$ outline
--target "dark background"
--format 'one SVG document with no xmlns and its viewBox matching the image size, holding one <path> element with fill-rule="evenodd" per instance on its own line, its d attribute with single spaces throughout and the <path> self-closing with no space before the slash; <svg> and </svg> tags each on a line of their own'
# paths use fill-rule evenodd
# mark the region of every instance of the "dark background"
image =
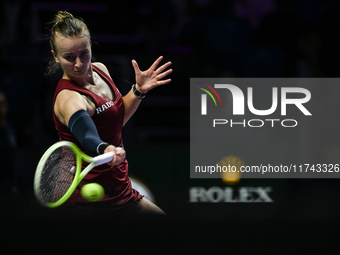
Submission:
<svg viewBox="0 0 340 255">
<path fill-rule="evenodd" d="M 0 194 L 1 233 L 10 240 L 3 248 L 18 254 L 21 250 L 54 251 L 67 246 L 69 251 L 76 251 L 90 245 L 98 249 L 127 252 L 143 246 L 157 254 L 169 253 L 176 254 L 185 247 L 190 255 L 222 248 L 227 253 L 232 246 L 239 250 L 259 247 L 256 243 L 266 243 L 263 247 L 276 249 L 287 248 L 293 253 L 307 249 L 314 250 L 318 244 L 324 249 L 334 245 L 337 235 L 340 195 L 340 182 L 336 179 L 329 180 L 293 179 L 243 180 L 232 186 L 218 179 L 200 180 L 189 178 L 189 93 L 190 77 L 339 77 L 340 42 L 338 34 L 340 1 L 300 0 L 295 1 L 271 0 L 254 1 L 248 0 L 210 0 L 162 1 L 148 0 L 140 1 L 126 0 L 122 1 L 77 1 L 70 3 L 22 1 L 1 1 L 0 28 L 0 67 L 1 77 L 0 89 L 6 93 L 8 100 L 8 121 L 16 132 L 15 177 L 12 191 Z M 107 65 L 114 81 L 124 95 L 129 90 L 134 78 L 131 60 L 136 59 L 142 69 L 147 69 L 159 55 L 164 55 L 164 61 L 172 61 L 173 75 L 171 84 L 150 91 L 138 110 L 123 131 L 131 175 L 144 182 L 153 193 L 157 203 L 169 216 L 165 219 L 138 217 L 124 219 L 114 216 L 82 215 L 78 218 L 73 215 L 60 215 L 40 207 L 33 197 L 33 178 L 36 165 L 43 152 L 58 139 L 52 118 L 52 98 L 55 87 L 61 76 L 60 72 L 48 77 L 44 76 L 48 61 L 51 57 L 48 42 L 48 23 L 53 17 L 57 10 L 66 10 L 84 19 L 92 33 L 94 59 Z M 240 187 L 271 187 L 274 202 L 269 204 L 263 203 L 189 203 L 189 187 L 224 187 L 231 186 L 236 190 Z M 336 133 L 337 127 L 328 124 L 325 118 L 325 126 L 320 130 L 309 126 L 320 145 L 326 136 Z M 325 148 L 332 150 L 330 157 L 339 163 L 340 145 L 336 142 L 339 138 L 334 136 L 333 144 L 324 144 Z M 337 102 L 334 106 L 333 119 L 338 117 Z M 290 245 L 285 244 L 287 239 L 294 242 Z M 0 155 L 2 163 L 8 159 Z"/>
</svg>

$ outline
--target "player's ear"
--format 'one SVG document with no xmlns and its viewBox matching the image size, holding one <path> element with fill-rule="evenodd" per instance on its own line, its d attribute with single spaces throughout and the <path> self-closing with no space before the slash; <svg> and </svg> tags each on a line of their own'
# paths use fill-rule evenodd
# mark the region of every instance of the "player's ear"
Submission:
<svg viewBox="0 0 340 255">
<path fill-rule="evenodd" d="M 59 63 L 59 58 L 58 60 L 57 55 L 52 49 L 51 52 L 53 56 L 54 57 L 56 62 Z"/>
</svg>

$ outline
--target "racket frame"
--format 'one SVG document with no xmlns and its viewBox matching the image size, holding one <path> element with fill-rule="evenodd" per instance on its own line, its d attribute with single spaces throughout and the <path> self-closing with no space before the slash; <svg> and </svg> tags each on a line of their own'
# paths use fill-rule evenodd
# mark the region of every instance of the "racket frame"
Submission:
<svg viewBox="0 0 340 255">
<path fill-rule="evenodd" d="M 59 141 L 48 148 L 41 158 L 37 166 L 34 178 L 34 192 L 37 199 L 41 204 L 50 208 L 54 208 L 59 206 L 66 202 L 81 181 L 94 167 L 110 162 L 113 158 L 115 154 L 114 152 L 110 152 L 94 157 L 88 156 L 83 152 L 73 143 L 69 141 Z M 44 203 L 43 198 L 39 190 L 42 171 L 45 163 L 52 153 L 58 148 L 65 146 L 71 148 L 75 154 L 76 163 L 76 167 L 73 180 L 71 185 L 67 191 L 58 201 L 51 203 Z M 82 161 L 89 163 L 82 172 L 81 170 L 82 165 Z"/>
</svg>

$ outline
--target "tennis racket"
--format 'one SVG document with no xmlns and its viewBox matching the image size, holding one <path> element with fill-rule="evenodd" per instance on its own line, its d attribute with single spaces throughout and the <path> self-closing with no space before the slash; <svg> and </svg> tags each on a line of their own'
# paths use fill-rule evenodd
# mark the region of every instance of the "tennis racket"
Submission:
<svg viewBox="0 0 340 255">
<path fill-rule="evenodd" d="M 95 157 L 91 157 L 82 152 L 74 143 L 67 141 L 59 141 L 46 150 L 46 151 L 41 158 L 37 166 L 34 178 L 34 191 L 36 199 L 43 205 L 52 208 L 60 206 L 69 198 L 83 178 L 95 167 L 109 162 L 112 160 L 115 154 L 114 152 L 105 153 Z M 82 171 L 82 161 L 89 163 Z"/>
</svg>

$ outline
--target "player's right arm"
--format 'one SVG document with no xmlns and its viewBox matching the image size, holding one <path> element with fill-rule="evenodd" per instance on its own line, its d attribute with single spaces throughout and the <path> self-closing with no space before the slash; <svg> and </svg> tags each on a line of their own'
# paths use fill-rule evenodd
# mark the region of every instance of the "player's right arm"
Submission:
<svg viewBox="0 0 340 255">
<path fill-rule="evenodd" d="M 91 101 L 77 92 L 75 91 L 67 90 L 63 90 L 58 93 L 58 94 L 55 101 L 54 110 L 56 116 L 62 124 L 68 126 L 69 121 L 73 114 L 81 110 L 85 110 L 91 117 L 94 114 L 95 106 Z"/>
<path fill-rule="evenodd" d="M 113 165 L 118 165 L 125 159 L 125 151 L 124 149 L 107 144 L 101 140 L 98 133 L 95 125 L 91 117 L 94 113 L 95 109 L 95 105 L 88 99 L 77 92 L 69 90 L 62 90 L 57 96 L 55 101 L 54 110 L 56 116 L 62 124 L 68 126 L 70 130 L 88 154 L 93 156 L 95 155 L 112 151 L 116 154 L 110 164 Z"/>
</svg>

